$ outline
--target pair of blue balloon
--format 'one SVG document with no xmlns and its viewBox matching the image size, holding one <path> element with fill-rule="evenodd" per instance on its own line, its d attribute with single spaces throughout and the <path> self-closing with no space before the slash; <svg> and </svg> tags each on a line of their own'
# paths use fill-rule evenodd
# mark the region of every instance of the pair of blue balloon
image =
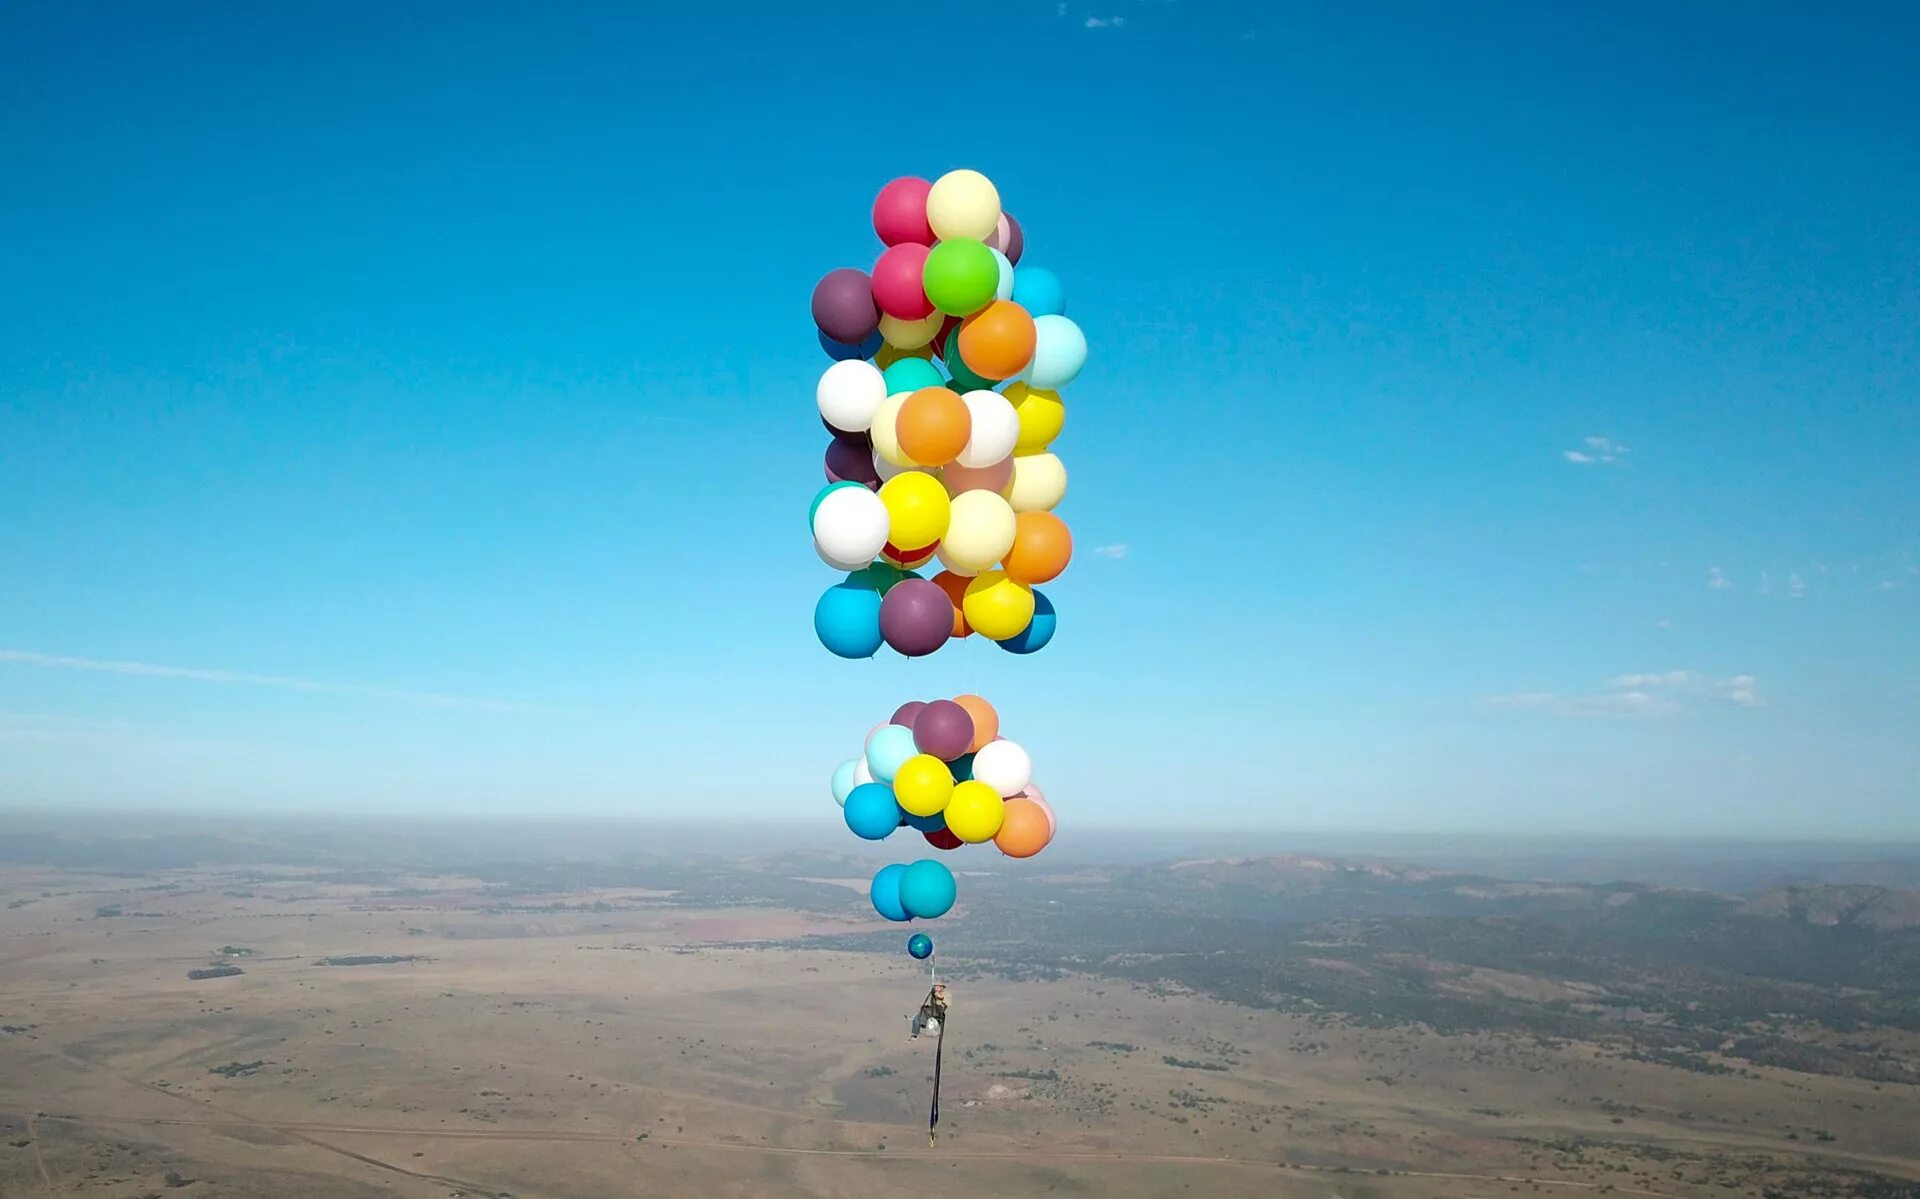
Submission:
<svg viewBox="0 0 1920 1199">
<path fill-rule="evenodd" d="M 922 859 L 910 864 L 893 863 L 883 867 L 875 874 L 870 886 L 870 898 L 877 912 L 889 921 L 903 922 L 914 918 L 934 919 L 949 911 L 957 898 L 957 884 L 950 870 L 934 859 Z"/>
</svg>

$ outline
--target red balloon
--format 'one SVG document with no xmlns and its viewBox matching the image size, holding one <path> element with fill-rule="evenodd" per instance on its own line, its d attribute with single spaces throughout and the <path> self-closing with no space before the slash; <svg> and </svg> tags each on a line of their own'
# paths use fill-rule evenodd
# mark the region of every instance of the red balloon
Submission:
<svg viewBox="0 0 1920 1199">
<path fill-rule="evenodd" d="M 912 321 L 920 320 L 933 313 L 934 307 L 924 290 L 923 279 L 925 264 L 930 252 L 928 247 L 915 243 L 903 243 L 891 247 L 882 253 L 872 270 L 872 288 L 874 300 L 882 312 L 901 320 Z"/>
<path fill-rule="evenodd" d="M 923 832 L 923 837 L 936 848 L 943 850 L 951 850 L 959 848 L 963 843 L 950 829 L 943 827 L 937 830 Z"/>
<path fill-rule="evenodd" d="M 883 244 L 893 246 L 909 243 L 930 246 L 937 240 L 928 222 L 926 209 L 931 182 L 917 177 L 903 177 L 891 181 L 882 188 L 875 201 L 872 214 L 874 228 Z"/>
</svg>

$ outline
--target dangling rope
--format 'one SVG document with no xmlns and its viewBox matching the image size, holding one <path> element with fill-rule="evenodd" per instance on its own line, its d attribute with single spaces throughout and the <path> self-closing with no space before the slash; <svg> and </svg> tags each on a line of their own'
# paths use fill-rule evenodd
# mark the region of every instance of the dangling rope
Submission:
<svg viewBox="0 0 1920 1199">
<path fill-rule="evenodd" d="M 943 1006 L 936 1006 L 938 992 L 937 973 L 934 958 L 929 954 L 929 969 L 930 989 L 927 1002 L 928 1007 L 937 1014 L 939 1021 L 939 1030 L 936 1036 L 935 1066 L 928 1126 L 929 1147 L 934 1146 L 939 1118 L 939 1097 L 944 1037 L 949 1016 Z"/>
</svg>

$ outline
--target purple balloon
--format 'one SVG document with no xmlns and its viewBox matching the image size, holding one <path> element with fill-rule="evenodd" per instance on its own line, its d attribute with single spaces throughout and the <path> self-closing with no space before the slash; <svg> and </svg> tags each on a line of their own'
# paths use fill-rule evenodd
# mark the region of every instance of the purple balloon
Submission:
<svg viewBox="0 0 1920 1199">
<path fill-rule="evenodd" d="M 925 704 L 912 725 L 915 747 L 944 761 L 951 761 L 966 753 L 974 737 L 974 724 L 970 714 L 954 701 L 941 699 Z"/>
<path fill-rule="evenodd" d="M 1010 264 L 1017 265 L 1023 253 L 1024 247 L 1024 238 L 1020 223 L 1010 214 L 1006 214 L 1009 228 L 1008 244 L 1004 252 Z"/>
<path fill-rule="evenodd" d="M 889 723 L 906 727 L 912 730 L 917 716 L 927 705 L 922 701 L 909 701 L 898 708 L 891 718 Z"/>
<path fill-rule="evenodd" d="M 811 303 L 812 316 L 820 330 L 833 340 L 845 344 L 859 345 L 877 330 L 880 314 L 872 295 L 870 278 L 865 272 L 852 268 L 838 268 L 822 277 L 813 292 Z"/>
<path fill-rule="evenodd" d="M 881 628 L 884 639 L 895 650 L 905 656 L 923 656 L 934 652 L 948 640 L 952 630 L 952 602 L 937 584 L 923 578 L 907 578 L 887 590 L 881 606 Z"/>
<path fill-rule="evenodd" d="M 836 428 L 822 416 L 822 427 L 836 439 L 867 450 L 871 450 L 871 433 L 866 431 L 849 431 Z"/>
<path fill-rule="evenodd" d="M 830 442 L 825 453 L 825 476 L 829 483 L 850 480 L 877 488 L 880 480 L 870 451 L 857 445 L 837 439 Z"/>
</svg>

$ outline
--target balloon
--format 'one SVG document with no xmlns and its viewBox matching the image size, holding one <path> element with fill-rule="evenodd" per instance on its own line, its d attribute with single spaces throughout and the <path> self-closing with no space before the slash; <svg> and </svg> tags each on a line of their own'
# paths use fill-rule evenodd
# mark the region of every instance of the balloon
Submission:
<svg viewBox="0 0 1920 1199">
<path fill-rule="evenodd" d="M 953 875 L 943 864 L 931 859 L 921 859 L 905 867 L 900 879 L 899 890 L 902 906 L 913 916 L 925 919 L 937 918 L 951 909 L 956 898 L 957 888 Z"/>
<path fill-rule="evenodd" d="M 1057 627 L 1057 617 L 1053 603 L 1036 588 L 1033 593 L 1035 606 L 1033 617 L 1026 628 L 1012 637 L 998 640 L 997 644 L 1008 651 L 1022 655 L 1033 653 L 1047 645 L 1053 637 Z"/>
<path fill-rule="evenodd" d="M 966 446 L 971 433 L 968 407 L 957 394 L 943 386 L 926 386 L 910 394 L 898 410 L 896 435 L 901 452 L 920 464 L 938 467 L 952 461 Z"/>
<path fill-rule="evenodd" d="M 951 633 L 951 604 L 943 590 L 929 580 L 914 578 L 904 580 L 889 590 L 882 602 L 880 617 L 881 629 L 887 644 L 904 656 L 915 657 L 932 653 L 947 641 Z"/>
<path fill-rule="evenodd" d="M 956 391 L 992 390 L 1000 380 L 980 375 L 967 365 L 959 349 L 959 338 L 962 326 L 958 325 L 942 336 L 943 353 L 942 358 L 952 376 L 952 386 Z"/>
<path fill-rule="evenodd" d="M 1032 768 L 1030 757 L 1018 743 L 1002 739 L 990 742 L 977 751 L 973 764 L 973 781 L 990 788 L 1000 796 L 1011 797 L 1021 792 L 1031 782 Z M 965 839 L 965 830 L 955 829 Z M 949 816 L 949 826 L 954 827 L 954 820 Z"/>
<path fill-rule="evenodd" d="M 958 239 L 983 240 L 996 232 L 1002 211 L 999 194 L 991 181 L 977 171 L 963 169 L 949 172 L 933 183 L 925 202 L 926 216 L 931 230 L 943 243 Z"/>
<path fill-rule="evenodd" d="M 978 310 L 994 299 L 998 281 L 998 268 L 991 251 L 979 240 L 943 240 L 931 250 L 925 262 L 922 281 L 926 296 L 939 311 L 955 316 L 964 316 Z M 877 311 L 873 323 L 877 327 Z"/>
<path fill-rule="evenodd" d="M 907 572 L 896 566 L 881 562 L 875 562 L 848 574 L 846 582 L 870 588 L 883 596 L 893 586 L 908 576 Z"/>
<path fill-rule="evenodd" d="M 871 335 L 858 344 L 841 343 L 830 338 L 823 332 L 819 332 L 817 336 L 820 347 L 832 359 L 836 361 L 871 358 L 882 349 L 883 342 L 881 335 L 877 332 Z"/>
<path fill-rule="evenodd" d="M 968 411 L 970 434 L 968 442 L 953 459 L 963 467 L 977 469 L 991 467 L 1013 454 L 1019 438 L 1020 426 L 1018 414 L 1008 398 L 993 390 L 981 389 L 967 392 L 961 398 Z"/>
<path fill-rule="evenodd" d="M 957 573 L 976 575 L 991 568 L 1015 547 L 1017 534 L 1017 517 L 1005 498 L 996 492 L 971 489 L 951 499 L 949 526 L 938 553 L 942 562 Z M 878 498 L 860 489 L 869 500 Z"/>
<path fill-rule="evenodd" d="M 1049 453 L 1016 456 L 1013 460 L 1012 478 L 1004 494 L 1016 512 L 1052 510 L 1063 498 L 1067 489 L 1068 476 L 1064 465 L 1056 455 Z"/>
<path fill-rule="evenodd" d="M 931 245 L 936 237 L 927 220 L 927 202 L 932 183 L 917 177 L 901 177 L 890 182 L 882 188 L 875 200 L 872 213 L 873 226 L 882 243 L 891 246 L 907 243 Z"/>
<path fill-rule="evenodd" d="M 919 712 L 926 707 L 925 702 L 915 700 L 902 704 L 895 711 L 890 719 L 889 723 L 911 729 Z"/>
<path fill-rule="evenodd" d="M 1038 805 L 1046 815 L 1048 821 L 1049 839 L 1057 832 L 1057 821 L 1049 803 L 1046 799 L 1041 789 L 1037 785 L 1031 783 L 1020 793 L 1020 797 L 1028 800 Z"/>
<path fill-rule="evenodd" d="M 957 328 L 962 318 L 957 316 L 943 316 L 943 322 L 936 335 L 929 344 L 929 352 L 932 357 L 944 363 L 947 358 L 947 346 L 953 333 Z M 963 391 L 967 388 L 961 387 L 956 389 Z"/>
<path fill-rule="evenodd" d="M 1004 802 L 1004 814 L 1001 826 L 994 838 L 995 845 L 1006 856 L 1017 858 L 1031 857 L 1045 847 L 1053 834 L 1046 812 L 1031 800 L 1012 797 Z"/>
<path fill-rule="evenodd" d="M 932 314 L 934 309 L 925 292 L 922 280 L 925 263 L 930 251 L 926 245 L 908 242 L 893 246 L 884 251 L 876 262 L 872 272 L 872 291 L 874 301 L 882 314 L 904 321 L 920 321 Z"/>
<path fill-rule="evenodd" d="M 872 357 L 873 364 L 883 370 L 895 362 L 910 357 L 929 358 L 932 351 L 925 346 L 909 348 L 896 344 L 883 341 Z"/>
<path fill-rule="evenodd" d="M 972 372 L 985 378 L 1004 379 L 1019 374 L 1033 358 L 1036 347 L 1035 323 L 1025 309 L 1009 300 L 996 299 L 963 321 L 959 329 L 958 346 L 962 360 Z"/>
<path fill-rule="evenodd" d="M 1004 799 L 990 785 L 978 780 L 970 780 L 955 785 L 945 811 L 948 829 L 963 842 L 976 844 L 991 840 L 1000 829 L 1004 815 Z"/>
<path fill-rule="evenodd" d="M 965 694 L 955 697 L 954 702 L 968 711 L 974 723 L 974 735 L 968 749 L 976 753 L 998 736 L 1000 722 L 996 711 L 991 704 L 982 697 L 974 694 Z"/>
<path fill-rule="evenodd" d="M 888 510 L 877 494 L 857 483 L 830 484 L 816 499 L 812 521 L 815 546 L 822 557 L 834 562 L 848 564 L 845 569 L 857 569 L 870 562 L 886 544 L 890 521 Z"/>
<path fill-rule="evenodd" d="M 1011 638 L 1025 628 L 1032 618 L 1035 606 L 1031 589 L 1007 577 L 1003 570 L 993 569 L 981 573 L 969 583 L 963 598 L 963 612 L 968 623 L 975 631 L 992 640 Z"/>
<path fill-rule="evenodd" d="M 903 863 L 893 863 L 882 867 L 874 876 L 870 885 L 870 899 L 876 911 L 889 921 L 904 922 L 910 920 L 911 916 L 902 903 L 901 884 L 907 868 Z"/>
<path fill-rule="evenodd" d="M 877 330 L 879 311 L 873 300 L 870 278 L 863 272 L 852 268 L 839 268 L 828 273 L 816 284 L 811 301 L 812 316 L 821 332 L 836 342 L 851 344 L 861 344 Z"/>
<path fill-rule="evenodd" d="M 972 628 L 966 623 L 961 606 L 964 598 L 965 587 L 970 581 L 970 576 L 965 576 L 946 570 L 935 575 L 931 581 L 945 594 L 952 608 L 950 637 L 963 638 L 972 634 Z"/>
<path fill-rule="evenodd" d="M 817 493 L 810 506 L 809 517 L 809 524 L 810 530 L 816 519 L 820 507 L 825 498 L 831 493 L 837 490 L 860 486 L 847 480 L 838 482 L 830 482 L 828 486 Z"/>
<path fill-rule="evenodd" d="M 901 359 L 887 368 L 883 374 L 884 394 L 882 398 L 903 393 L 911 394 L 922 389 L 944 387 L 945 380 L 940 371 L 929 360 L 920 358 Z"/>
<path fill-rule="evenodd" d="M 876 729 L 868 738 L 865 750 L 866 761 L 877 782 L 890 785 L 901 765 L 918 752 L 914 745 L 911 731 L 901 726 L 888 724 Z"/>
<path fill-rule="evenodd" d="M 920 320 L 905 321 L 883 313 L 879 322 L 879 331 L 884 343 L 898 353 L 902 351 L 915 351 L 914 355 L 924 361 L 928 356 L 925 349 L 942 328 L 947 317 L 937 311 Z"/>
<path fill-rule="evenodd" d="M 944 815 L 939 813 L 927 817 L 916 816 L 909 813 L 907 817 L 907 826 L 923 833 L 941 831 L 945 829 Z"/>
<path fill-rule="evenodd" d="M 1028 380 L 1034 388 L 1055 390 L 1072 382 L 1084 366 L 1087 358 L 1087 345 L 1084 334 L 1074 322 L 1062 315 L 1047 315 L 1035 319 L 1035 345 Z"/>
<path fill-rule="evenodd" d="M 878 486 L 880 479 L 874 464 L 871 448 L 836 438 L 830 441 L 824 456 L 824 472 L 829 482 L 851 482 L 871 488 Z"/>
<path fill-rule="evenodd" d="M 881 462 L 897 468 L 906 468 L 918 465 L 900 447 L 897 436 L 898 415 L 909 393 L 887 395 L 875 411 L 870 430 L 877 471 Z M 882 469 L 880 473 L 883 480 L 891 477 Z"/>
<path fill-rule="evenodd" d="M 942 761 L 942 773 L 948 773 L 945 764 L 965 754 L 970 746 L 974 732 L 972 718 L 966 709 L 950 700 L 942 699 L 926 704 L 916 716 L 913 726 L 915 744 L 924 753 Z"/>
<path fill-rule="evenodd" d="M 1029 266 L 1015 272 L 1012 298 L 1033 317 L 1065 315 L 1064 287 L 1057 275 L 1045 267 Z"/>
<path fill-rule="evenodd" d="M 960 465 L 957 461 L 942 468 L 941 478 L 950 495 L 955 496 L 969 490 L 985 490 L 1003 494 L 1012 481 L 1014 466 L 1011 455 L 985 467 L 976 469 Z"/>
<path fill-rule="evenodd" d="M 828 650 L 838 656 L 851 659 L 871 658 L 883 642 L 880 624 L 881 595 L 871 587 L 843 581 L 826 589 L 815 606 L 814 625 L 817 637 Z"/>
<path fill-rule="evenodd" d="M 994 233 L 985 239 L 990 247 L 1002 252 L 1008 259 L 1011 264 L 1018 265 L 1023 255 L 1023 233 L 1017 220 L 1010 215 L 1003 212 Z"/>
<path fill-rule="evenodd" d="M 972 777 L 972 765 L 975 755 L 970 751 L 959 756 L 948 763 L 950 771 L 957 782 L 969 781 Z"/>
<path fill-rule="evenodd" d="M 934 816 L 944 810 L 956 784 L 945 761 L 929 752 L 921 752 L 910 758 L 901 766 L 893 781 L 894 796 L 899 805 L 909 818 Z"/>
<path fill-rule="evenodd" d="M 880 782 L 861 784 L 851 790 L 845 803 L 843 815 L 850 830 L 863 839 L 880 840 L 891 834 L 900 824 L 903 813 L 896 802 L 891 788 Z"/>
<path fill-rule="evenodd" d="M 848 796 L 857 783 L 855 778 L 860 759 L 849 759 L 836 768 L 831 781 L 831 790 L 837 805 L 844 807 Z"/>
<path fill-rule="evenodd" d="M 1056 392 L 1032 388 L 1023 381 L 1008 385 L 1004 396 L 1014 408 L 1018 426 L 1018 435 L 1013 454 L 1028 455 L 1043 452 L 1061 432 L 1065 417 L 1064 406 Z"/>
<path fill-rule="evenodd" d="M 995 295 L 995 300 L 1006 301 L 1012 299 L 1016 276 L 1013 265 L 1002 251 L 989 242 L 989 249 L 993 253 L 998 271 Z"/>
<path fill-rule="evenodd" d="M 888 461 L 875 451 L 872 456 L 872 465 L 876 475 L 882 484 L 900 474 L 911 472 L 928 473 L 924 468 L 917 466 L 900 466 Z M 1009 465 L 1008 482 L 1011 482 L 1011 465 Z"/>
<path fill-rule="evenodd" d="M 1065 522 L 1050 512 L 1026 511 L 1016 515 L 1016 534 L 1011 548 L 1002 563 L 1009 577 L 1027 584 L 1046 583 L 1059 576 L 1068 564 L 1072 553 L 1072 536 Z"/>
<path fill-rule="evenodd" d="M 931 845 L 938 849 L 949 851 L 961 847 L 964 843 L 948 829 L 943 825 L 939 830 L 923 833 L 924 839 Z"/>
<path fill-rule="evenodd" d="M 872 775 L 871 770 L 863 754 L 854 760 L 855 764 L 852 780 L 854 786 L 875 781 Z"/>
<path fill-rule="evenodd" d="M 945 535 L 951 514 L 951 501 L 942 485 L 930 475 L 918 472 L 907 472 L 898 475 L 882 484 L 877 495 L 888 511 L 890 522 L 889 542 L 896 546 L 917 548 L 930 546 Z"/>
<path fill-rule="evenodd" d="M 922 933 L 916 933 L 908 939 L 907 950 L 911 957 L 917 960 L 925 960 L 933 955 L 934 949 L 934 944 L 931 938 Z"/>
<path fill-rule="evenodd" d="M 855 433 L 865 432 L 871 426 L 875 412 L 888 393 L 880 370 L 868 362 L 859 359 L 835 362 L 822 374 L 816 387 L 816 403 L 823 418 L 831 429 Z"/>
<path fill-rule="evenodd" d="M 930 562 L 938 551 L 938 542 L 934 545 L 911 550 L 902 550 L 890 544 L 884 547 L 880 555 L 882 562 L 902 569 L 907 576 L 915 578 L 921 577 L 913 572 Z"/>
</svg>

